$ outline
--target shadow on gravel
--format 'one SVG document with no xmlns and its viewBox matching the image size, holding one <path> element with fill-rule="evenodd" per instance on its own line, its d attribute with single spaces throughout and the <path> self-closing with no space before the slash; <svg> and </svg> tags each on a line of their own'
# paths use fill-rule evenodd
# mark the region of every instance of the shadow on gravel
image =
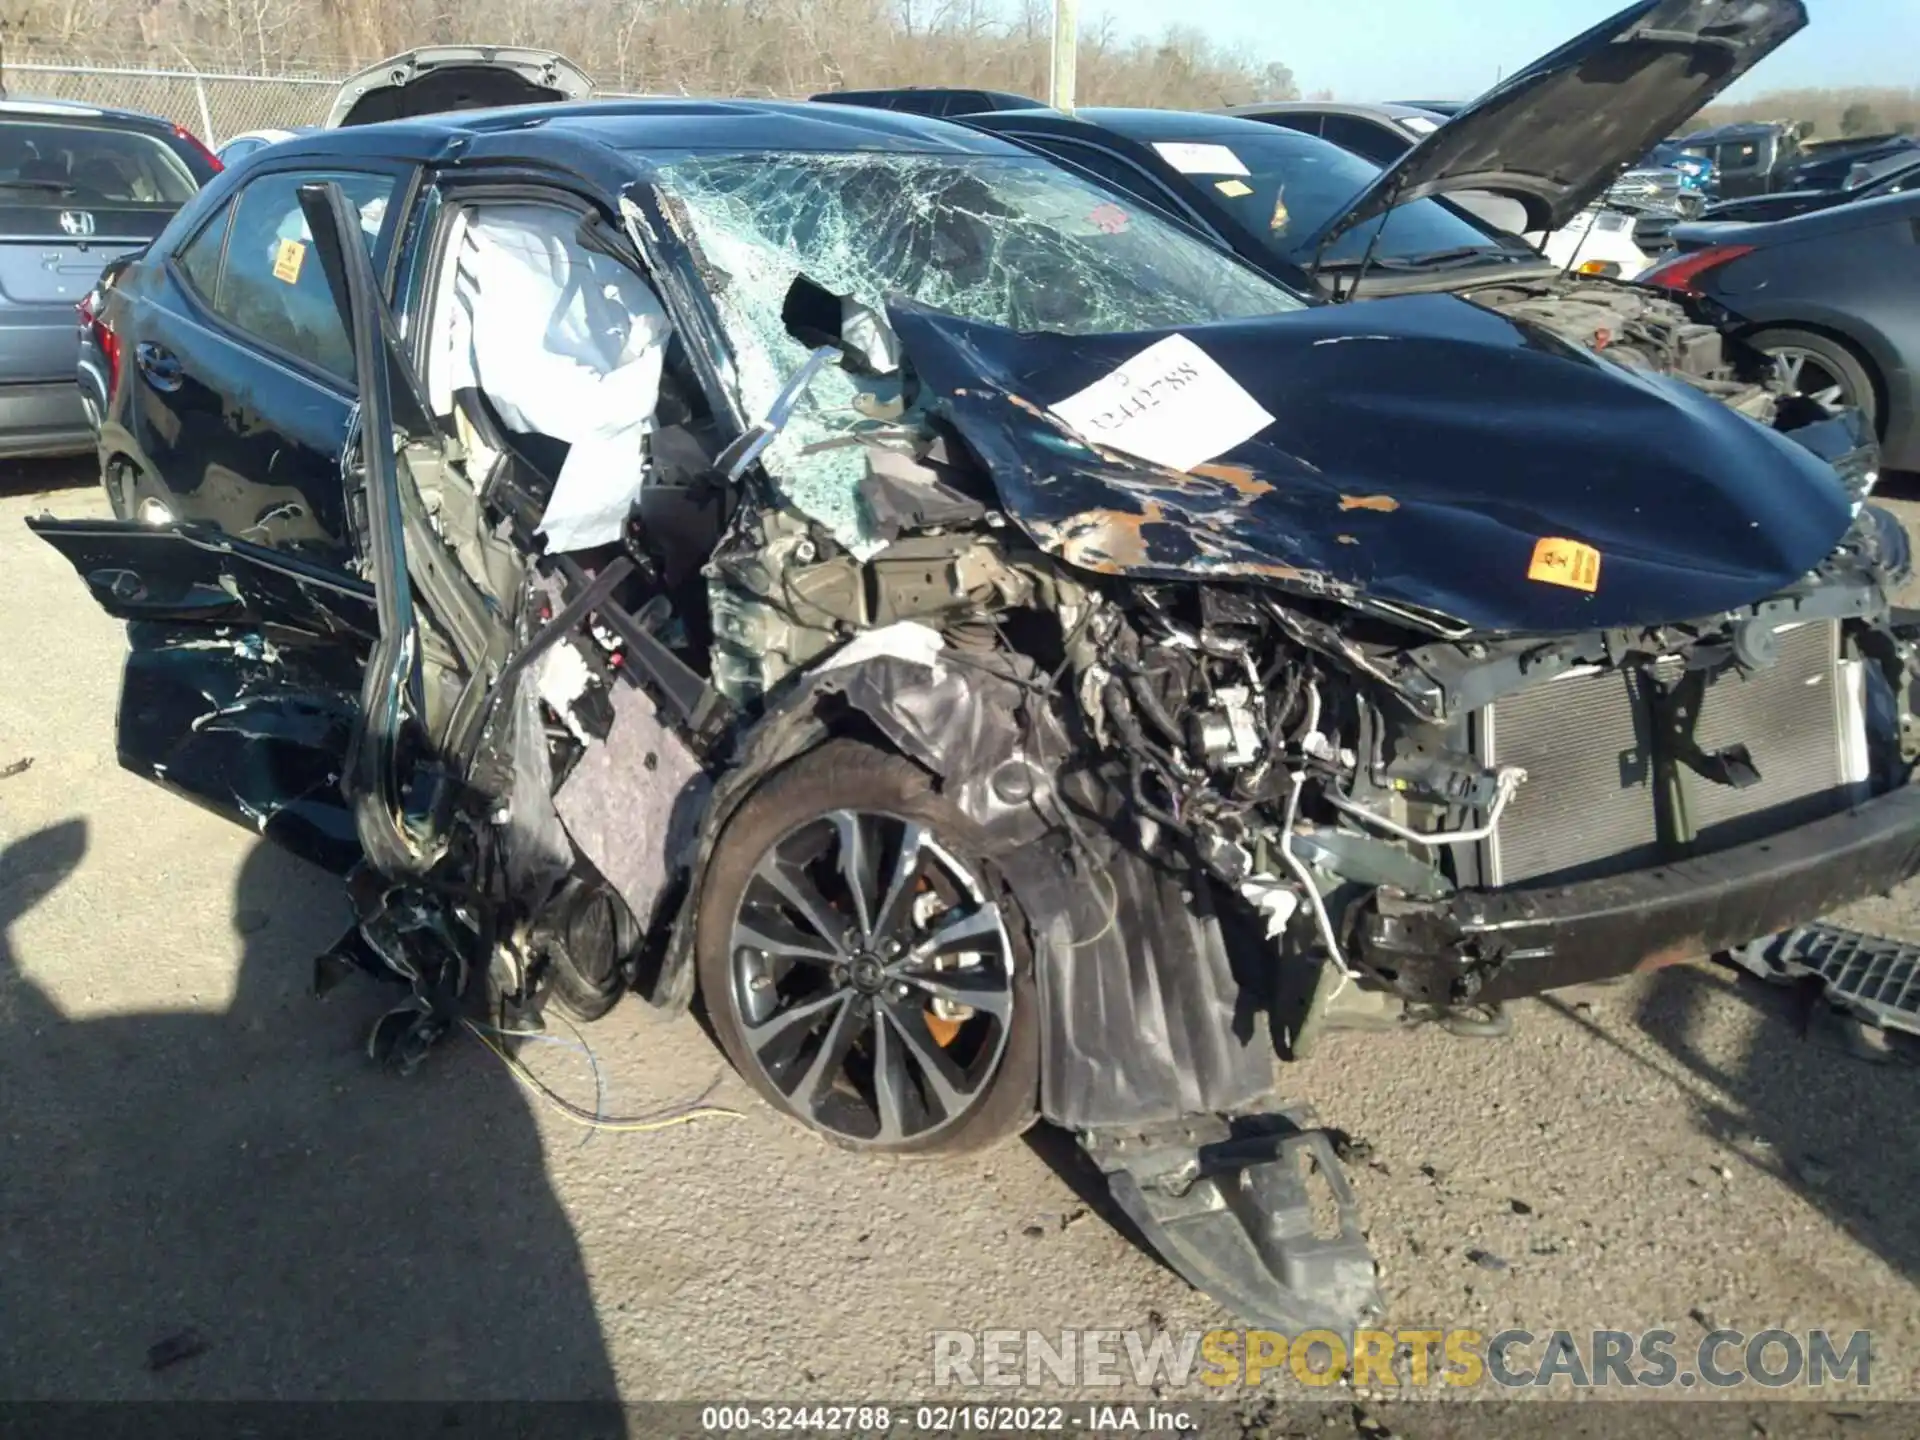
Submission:
<svg viewBox="0 0 1920 1440">
<path fill-rule="evenodd" d="M 30 495 L 97 484 L 100 476 L 98 461 L 93 455 L 41 460 L 0 460 L 0 495 Z"/>
<path fill-rule="evenodd" d="M 348 985 L 322 1005 L 308 996 L 310 956 L 335 936 L 344 909 L 331 879 L 265 845 L 253 851 L 239 878 L 232 917 L 246 948 L 232 1004 L 223 1012 L 142 1013 L 71 1021 L 18 969 L 7 930 L 73 873 L 87 850 L 86 824 L 77 820 L 22 837 L 0 853 L 0 1399 L 481 1399 L 612 1398 L 613 1376 L 573 1229 L 551 1189 L 528 1104 L 507 1072 L 477 1046 L 448 1045 L 421 1076 L 406 1081 L 373 1067 L 358 1046 L 381 996 Z"/>
<path fill-rule="evenodd" d="M 1911 1281 L 1920 1281 L 1920 1151 L 1913 1143 L 1920 1100 L 1920 1068 L 1901 1063 L 1874 1064 L 1846 1050 L 1842 1030 L 1819 995 L 1755 981 L 1728 986 L 1700 968 L 1679 965 L 1659 972 L 1641 1001 L 1637 1021 L 1686 1071 L 1735 1098 L 1736 1110 L 1695 1094 L 1696 1123 L 1750 1163 L 1777 1176 Z M 1706 1059 L 1694 1040 L 1709 1009 L 1723 1009 L 1733 1003 L 1757 1012 L 1757 1024 L 1737 1068 Z"/>
</svg>

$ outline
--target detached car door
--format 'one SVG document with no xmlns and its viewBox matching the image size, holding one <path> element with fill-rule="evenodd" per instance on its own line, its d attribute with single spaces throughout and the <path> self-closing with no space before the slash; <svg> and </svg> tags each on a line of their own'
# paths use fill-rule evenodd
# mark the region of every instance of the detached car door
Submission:
<svg viewBox="0 0 1920 1440">
<path fill-rule="evenodd" d="M 298 198 L 302 183 L 333 180 L 356 210 L 369 252 L 381 256 L 406 169 L 309 168 L 273 168 L 249 175 L 194 231 L 120 287 L 129 346 L 126 403 L 116 419 L 130 434 L 140 489 L 163 508 L 148 517 L 208 523 L 240 539 L 296 551 L 322 564 L 343 565 L 352 557 L 340 466 L 357 400 L 352 347 L 321 270 Z"/>
<path fill-rule="evenodd" d="M 119 763 L 336 872 L 344 872 L 358 855 L 353 816 L 338 785 L 358 716 L 359 677 L 379 629 L 372 587 L 338 571 L 199 527 L 157 527 L 135 522 L 28 519 L 29 527 L 69 559 L 102 609 L 128 623 L 129 645 L 116 724 Z"/>
</svg>

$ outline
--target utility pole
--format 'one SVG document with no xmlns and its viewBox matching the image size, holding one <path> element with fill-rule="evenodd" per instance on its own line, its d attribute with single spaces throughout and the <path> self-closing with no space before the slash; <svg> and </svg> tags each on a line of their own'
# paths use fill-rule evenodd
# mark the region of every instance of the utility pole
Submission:
<svg viewBox="0 0 1920 1440">
<path fill-rule="evenodd" d="M 1077 33 L 1077 0 L 1053 0 L 1054 20 L 1051 56 L 1050 104 L 1055 108 L 1070 113 L 1074 110 Z"/>
</svg>

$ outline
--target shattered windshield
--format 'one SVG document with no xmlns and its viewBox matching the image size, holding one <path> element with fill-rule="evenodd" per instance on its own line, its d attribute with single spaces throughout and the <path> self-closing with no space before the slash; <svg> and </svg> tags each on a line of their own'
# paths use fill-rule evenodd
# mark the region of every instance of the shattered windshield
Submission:
<svg viewBox="0 0 1920 1440">
<path fill-rule="evenodd" d="M 759 153 L 675 159 L 659 168 L 657 184 L 683 207 L 713 282 L 716 303 L 735 352 L 743 411 L 759 417 L 806 358 L 810 347 L 792 332 L 790 302 L 797 279 L 881 315 L 888 300 L 902 296 L 964 318 L 1020 330 L 1082 335 L 1154 329 L 1270 314 L 1300 308 L 1304 301 L 1155 216 L 1041 160 L 1029 157 L 882 153 Z M 856 501 L 866 462 L 857 446 L 801 453 L 862 423 L 856 396 L 874 387 L 840 369 L 823 371 L 763 462 L 794 504 L 858 553 L 874 549 L 872 528 Z"/>
</svg>

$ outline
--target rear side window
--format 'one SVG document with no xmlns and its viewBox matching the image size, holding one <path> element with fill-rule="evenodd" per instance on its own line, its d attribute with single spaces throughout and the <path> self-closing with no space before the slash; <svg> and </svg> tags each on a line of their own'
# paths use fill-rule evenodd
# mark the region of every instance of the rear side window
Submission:
<svg viewBox="0 0 1920 1440">
<path fill-rule="evenodd" d="M 1185 212 L 1167 196 L 1152 177 L 1123 157 L 1100 147 L 1050 135 L 1033 134 L 1016 137 L 1098 177 L 1123 193 L 1163 212 L 1184 220 L 1188 218 Z"/>
<path fill-rule="evenodd" d="M 1266 123 L 1271 123 L 1312 135 L 1321 135 L 1323 118 L 1317 114 L 1306 112 L 1280 112 L 1274 114 L 1262 115 L 1251 117 Z"/>
<path fill-rule="evenodd" d="M 175 262 L 190 285 L 210 304 L 217 291 L 219 272 L 232 206 L 229 202 L 176 254 Z"/>
<path fill-rule="evenodd" d="M 1329 115 L 1325 120 L 1321 133 L 1324 138 L 1342 147 L 1384 165 L 1398 159 L 1414 142 L 1409 138 L 1398 136 L 1384 128 L 1366 120 L 1344 115 Z"/>
<path fill-rule="evenodd" d="M 338 181 L 350 205 L 360 213 L 362 236 L 371 253 L 380 235 L 394 180 L 388 176 L 359 173 L 318 174 L 302 172 L 265 175 L 245 186 L 234 201 L 177 254 L 176 265 L 209 308 L 234 327 L 284 353 L 349 382 L 354 370 L 350 340 L 335 306 L 298 201 L 299 186 L 318 180 Z"/>
<path fill-rule="evenodd" d="M 161 137 L 140 131 L 37 118 L 30 120 L 0 119 L 0 197 L 8 206 L 40 205 L 59 210 L 95 207 L 177 209 L 198 193 L 199 185 L 183 161 Z"/>
</svg>

